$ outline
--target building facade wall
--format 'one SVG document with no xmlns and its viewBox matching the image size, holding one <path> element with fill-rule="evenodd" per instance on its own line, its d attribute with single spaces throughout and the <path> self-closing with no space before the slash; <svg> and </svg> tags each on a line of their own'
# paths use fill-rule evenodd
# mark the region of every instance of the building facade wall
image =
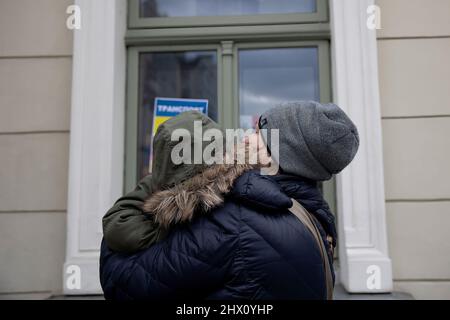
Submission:
<svg viewBox="0 0 450 320">
<path fill-rule="evenodd" d="M 33 294 L 59 293 L 62 289 L 62 273 L 65 254 L 66 231 L 66 208 L 69 144 L 72 40 L 72 32 L 66 28 L 66 10 L 72 1 L 66 0 L 1 0 L 0 6 L 0 189 L 0 294 Z"/>
<path fill-rule="evenodd" d="M 450 11 L 450 0 L 378 0 L 377 4 L 381 7 L 381 28 L 378 32 L 378 46 L 384 153 L 385 181 L 388 236 L 390 254 L 393 264 L 395 289 L 411 293 L 416 299 L 450 299 L 450 243 L 446 237 L 450 223 L 450 171 L 448 167 L 450 154 L 450 66 L 448 58 L 450 54 L 450 21 L 447 16 Z"/>
</svg>

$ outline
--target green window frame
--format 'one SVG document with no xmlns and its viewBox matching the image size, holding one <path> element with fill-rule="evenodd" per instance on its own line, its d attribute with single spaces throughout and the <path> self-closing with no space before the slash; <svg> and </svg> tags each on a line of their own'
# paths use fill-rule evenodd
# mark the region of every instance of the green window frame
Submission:
<svg viewBox="0 0 450 320">
<path fill-rule="evenodd" d="M 207 16 L 191 17 L 152 17 L 144 18 L 139 16 L 139 0 L 129 0 L 129 28 L 153 28 L 188 27 L 222 26 L 226 25 L 230 26 L 237 25 L 256 25 L 279 24 L 317 23 L 328 21 L 328 7 L 327 0 L 316 0 L 316 12 L 310 13 L 275 14 L 254 15 L 236 16 L 217 16 L 211 17 Z"/>
<path fill-rule="evenodd" d="M 212 22 L 210 17 L 195 17 L 195 22 L 190 18 L 137 18 L 138 0 L 129 0 L 129 27 L 125 39 L 128 48 L 127 55 L 127 86 L 124 191 L 132 190 L 137 182 L 137 158 L 139 91 L 139 54 L 147 52 L 168 52 L 212 50 L 217 52 L 217 81 L 218 121 L 225 128 L 239 128 L 239 70 L 238 51 L 247 49 L 316 47 L 318 51 L 320 94 L 320 100 L 324 103 L 330 102 L 332 96 L 330 62 L 330 29 L 328 21 L 328 0 L 317 0 L 318 11 L 314 17 L 305 17 L 309 14 L 296 14 L 296 22 L 292 24 L 291 15 L 264 15 L 264 23 L 259 17 L 255 20 L 250 19 L 254 25 L 242 25 L 237 17 L 214 17 Z M 336 211 L 335 179 L 322 185 L 323 192 L 332 210 Z"/>
<path fill-rule="evenodd" d="M 239 85 L 239 66 L 238 54 L 239 50 L 252 49 L 281 48 L 293 48 L 312 47 L 317 48 L 318 52 L 319 68 L 320 96 L 320 102 L 330 102 L 331 100 L 330 67 L 329 42 L 325 41 L 290 41 L 288 42 L 265 42 L 243 43 L 236 43 L 233 47 L 234 52 L 233 55 L 236 59 L 233 59 L 233 102 L 230 107 L 231 113 L 237 116 L 240 116 Z M 239 118 L 233 118 L 231 123 L 228 123 L 228 127 L 237 128 L 239 125 Z"/>
<path fill-rule="evenodd" d="M 220 45 L 203 45 L 151 46 L 139 46 L 128 48 L 127 67 L 127 92 L 126 115 L 126 126 L 125 165 L 125 191 L 131 191 L 137 183 L 137 156 L 138 148 L 137 143 L 138 139 L 138 135 L 139 93 L 139 57 L 141 53 L 154 52 L 172 52 L 197 51 L 217 51 L 218 67 L 217 73 L 218 75 L 218 116 L 220 121 L 221 116 L 220 112 L 221 106 L 220 82 L 222 69 L 222 59 L 220 54 Z"/>
</svg>

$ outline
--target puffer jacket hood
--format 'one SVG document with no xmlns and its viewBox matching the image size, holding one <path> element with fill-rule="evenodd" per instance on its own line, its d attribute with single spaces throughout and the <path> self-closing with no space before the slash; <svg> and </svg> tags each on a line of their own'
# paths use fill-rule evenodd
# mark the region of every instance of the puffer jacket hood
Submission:
<svg viewBox="0 0 450 320">
<path fill-rule="evenodd" d="M 175 224 L 191 221 L 195 214 L 207 213 L 213 209 L 223 204 L 225 196 L 229 193 L 232 188 L 234 181 L 246 171 L 252 169 L 252 165 L 240 164 L 231 165 L 223 164 L 218 164 L 210 166 L 194 176 L 168 189 L 162 190 L 153 194 L 144 202 L 143 209 L 145 212 L 154 216 L 154 220 L 162 227 L 166 229 Z"/>
<path fill-rule="evenodd" d="M 214 121 L 207 116 L 197 111 L 187 111 L 166 121 L 159 126 L 153 140 L 152 159 L 152 190 L 160 190 L 172 187 L 180 183 L 202 171 L 209 167 L 205 164 L 207 159 L 202 159 L 201 163 L 195 163 L 194 152 L 200 147 L 203 157 L 203 151 L 210 142 L 203 139 L 196 130 L 196 125 L 203 133 L 209 130 L 217 130 L 221 132 L 221 127 Z M 180 134 L 180 140 L 185 139 L 190 142 L 191 156 L 189 163 L 184 162 L 180 164 L 174 163 L 171 158 L 174 147 L 181 141 L 172 141 L 172 135 L 176 129 Z"/>
<path fill-rule="evenodd" d="M 253 169 L 254 174 L 259 171 L 252 166 L 244 164 L 225 165 L 227 164 L 211 166 L 198 174 L 171 188 L 154 193 L 144 202 L 143 210 L 149 214 L 153 215 L 156 222 L 166 230 L 175 224 L 191 221 L 195 214 L 204 214 L 223 204 L 225 196 L 230 196 L 262 207 L 278 209 L 291 207 L 292 203 L 289 197 L 298 198 L 302 205 L 316 217 L 324 230 L 324 233 L 330 235 L 333 239 L 333 246 L 336 245 L 337 232 L 335 225 L 335 219 L 323 197 L 314 181 L 286 174 L 280 174 L 273 176 L 263 176 L 258 174 L 258 184 L 254 184 L 251 190 L 248 185 L 242 185 L 243 179 L 238 179 L 243 173 Z M 269 190 L 271 194 L 265 194 L 264 190 Z M 278 192 L 274 192 L 278 187 Z"/>
</svg>

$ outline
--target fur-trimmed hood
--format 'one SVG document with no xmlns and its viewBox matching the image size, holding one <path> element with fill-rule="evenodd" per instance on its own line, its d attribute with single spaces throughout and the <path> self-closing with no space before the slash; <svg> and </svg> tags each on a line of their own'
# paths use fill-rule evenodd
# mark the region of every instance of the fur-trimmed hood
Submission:
<svg viewBox="0 0 450 320">
<path fill-rule="evenodd" d="M 159 191 L 151 195 L 144 203 L 143 210 L 149 214 L 153 214 L 156 222 L 165 229 L 172 225 L 184 222 L 189 221 L 193 218 L 195 213 L 206 213 L 215 208 L 223 204 L 224 198 L 232 189 L 235 180 L 245 172 L 254 168 L 250 165 L 246 164 L 235 164 L 231 165 L 223 164 L 217 164 L 209 167 L 202 172 L 168 189 Z"/>
<path fill-rule="evenodd" d="M 261 175 L 260 171 L 249 165 L 236 165 L 213 165 L 201 173 L 171 188 L 153 193 L 144 203 L 143 210 L 149 214 L 153 214 L 156 222 L 166 229 L 173 225 L 189 221 L 197 214 L 204 214 L 223 204 L 226 197 L 231 198 L 248 206 L 258 207 L 266 211 L 279 212 L 292 206 L 292 197 L 298 201 L 319 220 L 326 233 L 333 237 L 334 246 L 337 236 L 334 217 L 315 182 L 291 175 L 279 174 L 272 176 Z"/>
</svg>

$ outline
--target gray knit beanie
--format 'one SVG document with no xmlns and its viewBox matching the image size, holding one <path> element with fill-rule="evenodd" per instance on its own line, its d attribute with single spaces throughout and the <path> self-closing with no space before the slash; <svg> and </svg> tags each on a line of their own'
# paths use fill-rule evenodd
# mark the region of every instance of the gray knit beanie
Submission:
<svg viewBox="0 0 450 320">
<path fill-rule="evenodd" d="M 277 154 L 271 153 L 284 173 L 292 174 L 317 181 L 324 181 L 343 170 L 353 159 L 359 147 L 359 138 L 357 128 L 349 118 L 336 104 L 322 104 L 312 101 L 296 101 L 284 103 L 264 113 L 260 118 L 259 125 L 261 129 L 267 129 L 267 137 L 263 136 L 270 151 L 271 143 L 270 129 L 279 129 L 279 159 L 275 159 Z"/>
</svg>

